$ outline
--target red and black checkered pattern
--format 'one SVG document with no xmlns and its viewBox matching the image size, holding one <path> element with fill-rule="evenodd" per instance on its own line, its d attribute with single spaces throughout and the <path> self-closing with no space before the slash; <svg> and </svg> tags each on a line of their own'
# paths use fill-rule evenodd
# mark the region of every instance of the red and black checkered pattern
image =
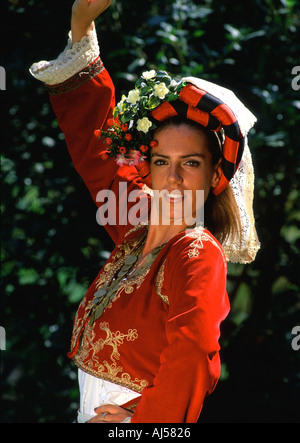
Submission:
<svg viewBox="0 0 300 443">
<path fill-rule="evenodd" d="M 225 137 L 222 152 L 222 174 L 218 186 L 213 189 L 214 194 L 218 195 L 225 189 L 235 173 L 241 160 L 244 148 L 244 138 L 240 130 L 236 117 L 229 107 L 219 99 L 208 93 L 190 84 L 188 84 L 180 93 L 179 100 L 172 102 L 165 102 L 152 111 L 151 115 L 154 122 L 159 123 L 172 117 L 180 115 L 197 122 L 208 129 L 216 132 L 223 128 Z"/>
</svg>

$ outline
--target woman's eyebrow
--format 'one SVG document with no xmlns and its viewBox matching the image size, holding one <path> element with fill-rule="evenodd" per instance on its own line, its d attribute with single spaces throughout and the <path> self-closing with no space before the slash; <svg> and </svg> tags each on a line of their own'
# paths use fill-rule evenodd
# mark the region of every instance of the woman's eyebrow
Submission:
<svg viewBox="0 0 300 443">
<path fill-rule="evenodd" d="M 205 158 L 205 155 L 200 153 L 193 153 L 189 154 L 186 155 L 180 157 L 182 158 L 195 157 L 197 157 Z"/>
<path fill-rule="evenodd" d="M 198 157 L 205 158 L 205 155 L 200 153 L 190 153 L 192 154 L 183 155 L 185 156 L 180 156 L 180 158 L 185 159 L 185 158 L 194 157 Z M 156 156 L 163 158 L 168 159 L 171 157 L 169 156 L 158 153 L 153 153 L 151 156 L 152 158 Z"/>
</svg>

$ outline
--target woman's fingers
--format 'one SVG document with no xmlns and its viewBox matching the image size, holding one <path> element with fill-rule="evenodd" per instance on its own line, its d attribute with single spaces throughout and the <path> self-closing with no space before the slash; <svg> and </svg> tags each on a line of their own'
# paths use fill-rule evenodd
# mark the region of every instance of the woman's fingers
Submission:
<svg viewBox="0 0 300 443">
<path fill-rule="evenodd" d="M 115 405 L 107 404 L 108 405 L 103 405 L 99 407 L 95 408 L 95 412 L 98 414 L 105 413 L 105 412 L 110 414 L 114 414 L 119 412 L 124 409 L 119 406 Z"/>
<path fill-rule="evenodd" d="M 89 20 L 90 22 L 94 20 L 112 4 L 112 0 L 76 0 L 72 7 L 72 14 L 80 16 L 85 20 Z"/>
<path fill-rule="evenodd" d="M 116 405 L 104 405 L 95 409 L 96 416 L 91 419 L 88 423 L 122 423 L 125 418 L 133 416 L 132 415 L 132 413 L 121 407 Z"/>
</svg>

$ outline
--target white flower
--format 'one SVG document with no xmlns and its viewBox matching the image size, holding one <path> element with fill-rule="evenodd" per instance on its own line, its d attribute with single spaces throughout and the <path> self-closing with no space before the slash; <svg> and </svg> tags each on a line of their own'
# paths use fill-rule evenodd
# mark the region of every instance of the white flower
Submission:
<svg viewBox="0 0 300 443">
<path fill-rule="evenodd" d="M 170 86 L 175 87 L 179 84 L 178 83 L 176 80 L 172 79 L 170 85 Z"/>
<path fill-rule="evenodd" d="M 128 95 L 127 100 L 133 105 L 134 105 L 139 101 L 140 97 L 140 91 L 138 90 L 131 90 Z"/>
<path fill-rule="evenodd" d="M 127 96 L 123 95 L 121 100 L 117 105 L 117 109 L 121 112 L 123 108 L 123 104 L 126 99 L 126 97 Z"/>
<path fill-rule="evenodd" d="M 145 71 L 142 75 L 142 76 L 145 80 L 149 80 L 155 77 L 156 76 L 156 72 L 155 70 L 151 70 L 149 71 Z"/>
<path fill-rule="evenodd" d="M 148 132 L 150 127 L 152 126 L 152 122 L 146 117 L 143 118 L 138 120 L 137 123 L 137 130 L 146 133 Z"/>
<path fill-rule="evenodd" d="M 160 99 L 164 99 L 165 97 L 169 92 L 169 90 L 164 83 L 160 83 L 154 86 L 154 95 L 160 98 Z"/>
</svg>

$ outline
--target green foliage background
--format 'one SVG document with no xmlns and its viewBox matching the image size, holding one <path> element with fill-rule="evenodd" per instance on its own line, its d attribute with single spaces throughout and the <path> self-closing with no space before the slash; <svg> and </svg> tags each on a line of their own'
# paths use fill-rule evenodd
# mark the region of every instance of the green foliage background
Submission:
<svg viewBox="0 0 300 443">
<path fill-rule="evenodd" d="M 116 0 L 114 4 L 97 22 L 102 57 L 115 82 L 119 98 L 132 84 L 142 70 L 157 68 L 176 74 L 200 76 L 234 90 L 258 118 L 258 123 L 251 133 L 251 144 L 256 174 L 255 208 L 258 232 L 262 245 L 256 261 L 250 265 L 230 265 L 228 287 L 233 310 L 223 326 L 222 351 L 222 377 L 215 392 L 207 401 L 199 422 L 280 422 L 299 421 L 300 353 L 291 348 L 293 326 L 300 325 L 300 188 L 300 159 L 299 126 L 300 92 L 292 89 L 292 67 L 299 65 L 300 43 L 299 35 L 300 5 L 297 0 L 202 0 L 145 0 L 141 2 Z M 1 238 L 1 324 L 6 330 L 6 351 L 1 351 L 1 422 L 72 422 L 78 403 L 76 370 L 67 358 L 72 322 L 77 306 L 112 246 L 103 229 L 96 224 L 96 210 L 81 180 L 74 171 L 43 86 L 29 76 L 28 69 L 33 61 L 54 59 L 64 47 L 69 27 L 71 0 L 8 0 L 2 19 L 2 36 L 1 64 L 7 71 L 7 91 L 1 91 L 1 99 L 5 102 L 6 120 L 2 128 L 1 147 L 1 205 L 2 215 Z"/>
</svg>

